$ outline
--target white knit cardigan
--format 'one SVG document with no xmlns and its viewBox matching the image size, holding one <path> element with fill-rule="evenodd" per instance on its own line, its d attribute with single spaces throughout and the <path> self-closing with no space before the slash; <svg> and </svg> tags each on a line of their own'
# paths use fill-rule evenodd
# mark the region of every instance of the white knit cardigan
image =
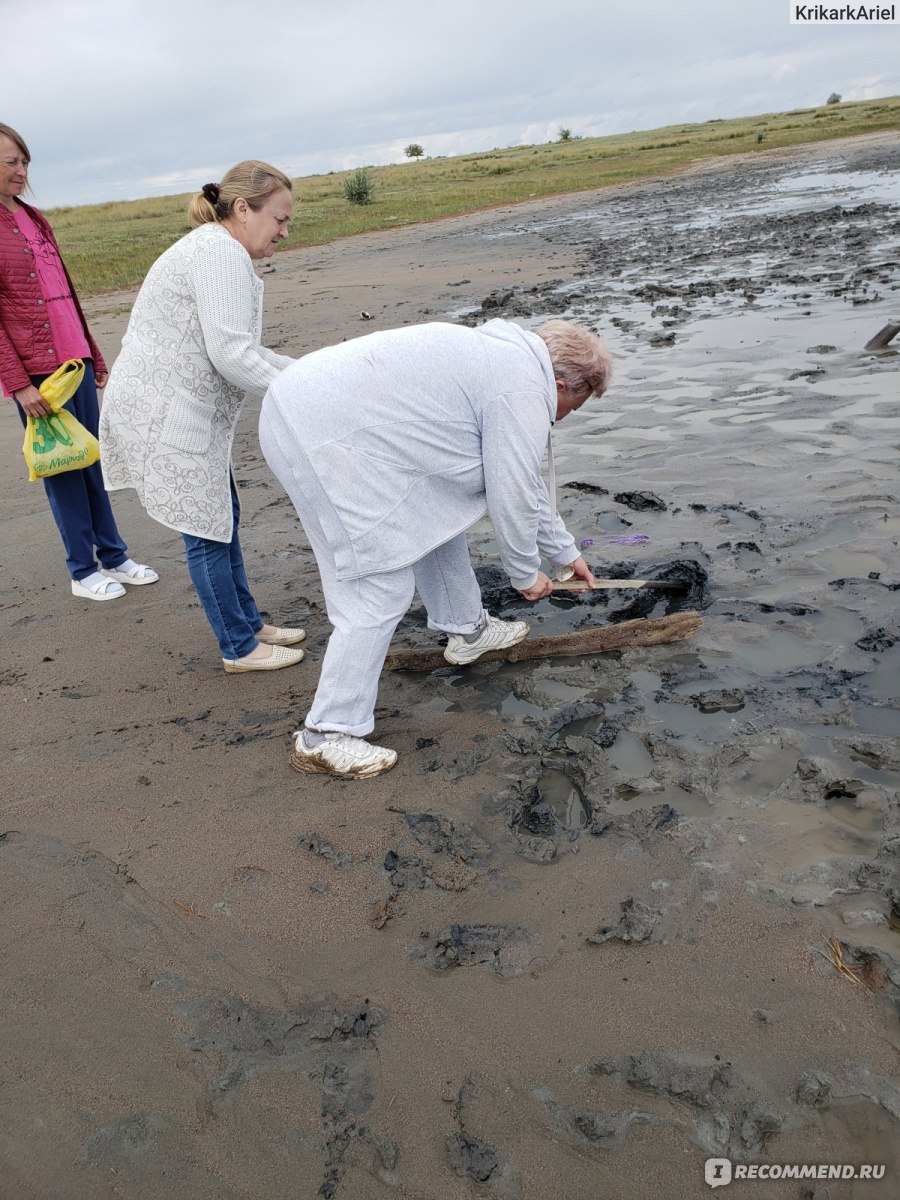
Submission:
<svg viewBox="0 0 900 1200">
<path fill-rule="evenodd" d="M 231 540 L 233 523 L 230 492 L 231 450 L 236 424 L 246 396 L 260 398 L 279 373 L 293 361 L 260 345 L 263 286 L 244 247 L 221 225 L 208 222 L 181 238 L 153 264 L 138 294 L 119 355 L 110 374 L 100 419 L 101 464 L 107 490 L 135 488 L 148 516 L 181 532 L 224 543 Z"/>
</svg>

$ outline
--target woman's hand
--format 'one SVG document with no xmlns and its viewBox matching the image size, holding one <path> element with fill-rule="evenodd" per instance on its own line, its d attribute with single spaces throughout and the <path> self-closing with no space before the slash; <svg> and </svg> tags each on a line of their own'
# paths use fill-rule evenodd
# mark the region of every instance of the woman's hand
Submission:
<svg viewBox="0 0 900 1200">
<path fill-rule="evenodd" d="M 36 386 L 30 385 L 14 392 L 14 397 L 27 416 L 37 417 L 48 415 L 53 411 Z"/>
<path fill-rule="evenodd" d="M 539 570 L 535 583 L 529 589 L 519 589 L 521 595 L 526 599 L 530 601 L 536 601 L 550 595 L 553 590 L 553 586 L 552 582 L 546 574 Z"/>
<path fill-rule="evenodd" d="M 103 389 L 106 385 L 109 377 L 108 372 L 104 371 L 102 372 L 98 372 L 95 376 L 95 385 L 97 389 Z"/>
</svg>

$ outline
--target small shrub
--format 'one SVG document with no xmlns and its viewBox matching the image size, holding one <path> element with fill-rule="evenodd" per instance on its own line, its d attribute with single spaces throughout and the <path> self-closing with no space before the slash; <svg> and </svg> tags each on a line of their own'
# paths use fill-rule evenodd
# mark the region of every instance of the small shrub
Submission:
<svg viewBox="0 0 900 1200">
<path fill-rule="evenodd" d="M 419 143 L 411 143 L 405 148 L 404 153 L 406 157 L 413 159 L 418 159 L 424 155 L 424 149 Z"/>
<path fill-rule="evenodd" d="M 558 140 L 561 142 L 567 142 L 572 140 L 572 133 L 571 129 L 564 127 L 560 127 L 558 131 Z"/>
<path fill-rule="evenodd" d="M 349 202 L 360 205 L 367 205 L 373 202 L 374 196 L 374 185 L 366 169 L 359 168 L 344 181 L 344 195 Z"/>
<path fill-rule="evenodd" d="M 826 101 L 826 105 L 830 105 L 839 104 L 842 98 L 840 94 L 834 92 L 829 95 Z"/>
</svg>

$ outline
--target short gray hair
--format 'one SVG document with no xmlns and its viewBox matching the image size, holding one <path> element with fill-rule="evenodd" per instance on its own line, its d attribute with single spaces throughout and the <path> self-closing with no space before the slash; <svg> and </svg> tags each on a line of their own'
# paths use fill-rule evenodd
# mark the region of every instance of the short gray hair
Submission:
<svg viewBox="0 0 900 1200">
<path fill-rule="evenodd" d="M 561 319 L 552 319 L 536 330 L 537 334 L 545 343 L 549 351 L 555 378 L 564 380 L 570 389 L 577 391 L 588 385 L 594 395 L 601 396 L 608 388 L 612 373 L 612 364 L 609 352 L 602 340 L 594 333 Z"/>
</svg>

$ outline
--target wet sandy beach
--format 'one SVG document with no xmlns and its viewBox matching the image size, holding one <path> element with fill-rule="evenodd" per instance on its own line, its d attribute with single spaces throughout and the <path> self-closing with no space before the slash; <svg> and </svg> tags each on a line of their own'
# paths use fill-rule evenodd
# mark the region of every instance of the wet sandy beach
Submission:
<svg viewBox="0 0 900 1200">
<path fill-rule="evenodd" d="M 243 415 L 235 452 L 248 572 L 266 616 L 308 628 L 307 661 L 271 676 L 226 676 L 187 577 L 179 537 L 148 520 L 128 494 L 113 500 L 129 548 L 163 577 L 106 609 L 74 600 L 43 492 L 25 481 L 18 421 L 4 421 L 0 601 L 5 633 L 0 901 L 4 946 L 0 996 L 0 1200 L 389 1200 L 701 1197 L 705 1163 L 884 1165 L 883 1180 L 735 1180 L 728 1197 L 882 1200 L 900 1191 L 900 689 L 898 412 L 900 340 L 871 353 L 863 345 L 900 310 L 900 135 L 876 135 L 721 163 L 672 179 L 516 206 L 278 256 L 266 274 L 266 342 L 290 354 L 406 322 L 507 317 L 533 327 L 555 313 L 590 324 L 611 343 L 617 368 L 611 391 L 554 430 L 561 512 L 599 575 L 681 578 L 683 591 L 558 597 L 531 607 L 504 584 L 487 524 L 470 535 L 490 609 L 556 633 L 597 623 L 699 608 L 704 624 L 688 641 L 603 655 L 383 676 L 375 737 L 401 752 L 397 769 L 367 784 L 301 776 L 289 769 L 289 736 L 307 710 L 328 631 L 315 566 L 289 503 L 261 459 L 252 410 Z M 87 305 L 94 333 L 112 361 L 134 295 L 112 295 Z M 397 646 L 431 644 L 415 608 L 398 629 Z"/>
</svg>

